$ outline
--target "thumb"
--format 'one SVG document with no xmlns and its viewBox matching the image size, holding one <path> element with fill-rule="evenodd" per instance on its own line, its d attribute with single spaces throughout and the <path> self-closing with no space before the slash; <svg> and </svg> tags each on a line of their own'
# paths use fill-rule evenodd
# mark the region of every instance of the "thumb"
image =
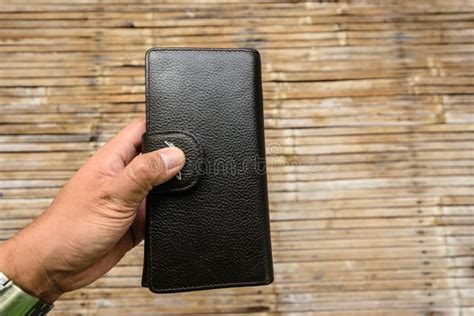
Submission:
<svg viewBox="0 0 474 316">
<path fill-rule="evenodd" d="M 138 155 L 113 179 L 111 189 L 116 197 L 120 200 L 129 203 L 133 206 L 137 206 L 154 186 L 156 186 L 169 180 L 176 175 L 185 163 L 185 154 L 178 148 L 166 148 L 155 151 Z"/>
</svg>

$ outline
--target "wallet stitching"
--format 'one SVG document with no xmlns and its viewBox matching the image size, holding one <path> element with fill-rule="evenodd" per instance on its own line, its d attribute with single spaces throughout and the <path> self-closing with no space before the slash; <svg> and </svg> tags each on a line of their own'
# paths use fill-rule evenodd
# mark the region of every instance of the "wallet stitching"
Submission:
<svg viewBox="0 0 474 316">
<path fill-rule="evenodd" d="M 250 48 L 221 48 L 223 49 L 215 48 L 153 48 L 148 50 L 147 54 L 154 51 L 206 51 L 227 52 L 250 52 L 257 53 L 257 50 Z"/>
<path fill-rule="evenodd" d="M 268 280 L 266 279 L 262 281 L 256 281 L 240 282 L 220 283 L 204 285 L 193 286 L 181 287 L 164 288 L 154 287 L 152 283 L 150 284 L 150 288 L 157 291 L 181 290 L 194 289 L 205 289 L 211 287 L 217 286 L 238 285 L 245 285 L 262 284 L 262 282 L 267 282 Z"/>
</svg>

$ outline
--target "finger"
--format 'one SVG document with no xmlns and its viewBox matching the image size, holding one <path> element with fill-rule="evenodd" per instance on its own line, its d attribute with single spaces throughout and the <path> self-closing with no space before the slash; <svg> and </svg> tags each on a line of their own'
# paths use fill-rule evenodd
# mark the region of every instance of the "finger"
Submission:
<svg viewBox="0 0 474 316">
<path fill-rule="evenodd" d="M 81 273 L 87 273 L 91 271 L 97 275 L 102 275 L 106 273 L 117 264 L 128 251 L 134 247 L 132 234 L 130 230 L 125 233 L 113 247 L 109 250 L 98 260 L 94 264 Z"/>
<path fill-rule="evenodd" d="M 146 215 L 146 203 L 144 198 L 141 203 L 139 207 L 133 223 L 130 227 L 130 229 L 133 239 L 133 245 L 135 246 L 139 244 L 144 238 L 145 221 Z"/>
<path fill-rule="evenodd" d="M 95 160 L 105 166 L 117 165 L 123 169 L 135 157 L 140 153 L 142 140 L 142 136 L 146 129 L 145 124 L 145 118 L 141 118 L 135 120 L 122 130 L 114 137 L 97 151 L 94 157 Z"/>
<path fill-rule="evenodd" d="M 165 148 L 159 150 L 140 155 L 136 157 L 127 165 L 123 171 L 113 178 L 112 183 L 110 188 L 115 196 L 121 200 L 137 207 L 153 186 L 156 186 L 169 180 L 176 175 L 185 163 L 185 157 L 183 152 L 178 148 Z"/>
</svg>

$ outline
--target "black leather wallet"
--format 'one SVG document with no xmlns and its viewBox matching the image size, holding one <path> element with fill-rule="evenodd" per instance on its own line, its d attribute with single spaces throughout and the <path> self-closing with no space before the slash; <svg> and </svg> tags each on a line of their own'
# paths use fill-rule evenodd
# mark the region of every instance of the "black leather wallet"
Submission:
<svg viewBox="0 0 474 316">
<path fill-rule="evenodd" d="M 186 155 L 186 163 L 179 176 L 153 189 L 147 197 L 147 214 L 145 238 L 145 255 L 142 285 L 157 293 L 270 284 L 273 280 L 273 270 L 270 237 L 264 143 L 263 109 L 260 57 L 257 51 L 252 49 L 210 49 L 154 48 L 146 53 L 146 102 L 147 130 L 143 140 L 143 151 L 147 152 L 170 146 L 180 147 Z"/>
</svg>

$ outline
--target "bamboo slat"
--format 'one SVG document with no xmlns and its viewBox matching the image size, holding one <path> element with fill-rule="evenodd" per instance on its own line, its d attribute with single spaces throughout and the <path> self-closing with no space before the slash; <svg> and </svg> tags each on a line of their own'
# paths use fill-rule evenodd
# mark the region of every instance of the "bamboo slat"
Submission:
<svg viewBox="0 0 474 316">
<path fill-rule="evenodd" d="M 185 314 L 326 315 L 474 315 L 474 4 L 468 0 L 375 1 L 193 0 L 134 1 L 130 0 L 3 0 L 0 4 L 0 240 L 8 239 L 46 208 L 68 178 L 103 144 L 128 122 L 144 113 L 144 52 L 154 46 L 198 47 L 255 47 L 262 53 L 271 222 L 275 267 L 275 282 L 268 286 L 163 295 L 153 295 L 139 286 L 143 257 L 143 244 L 131 251 L 113 270 L 86 288 L 64 295 L 51 315 L 158 315 Z"/>
</svg>

